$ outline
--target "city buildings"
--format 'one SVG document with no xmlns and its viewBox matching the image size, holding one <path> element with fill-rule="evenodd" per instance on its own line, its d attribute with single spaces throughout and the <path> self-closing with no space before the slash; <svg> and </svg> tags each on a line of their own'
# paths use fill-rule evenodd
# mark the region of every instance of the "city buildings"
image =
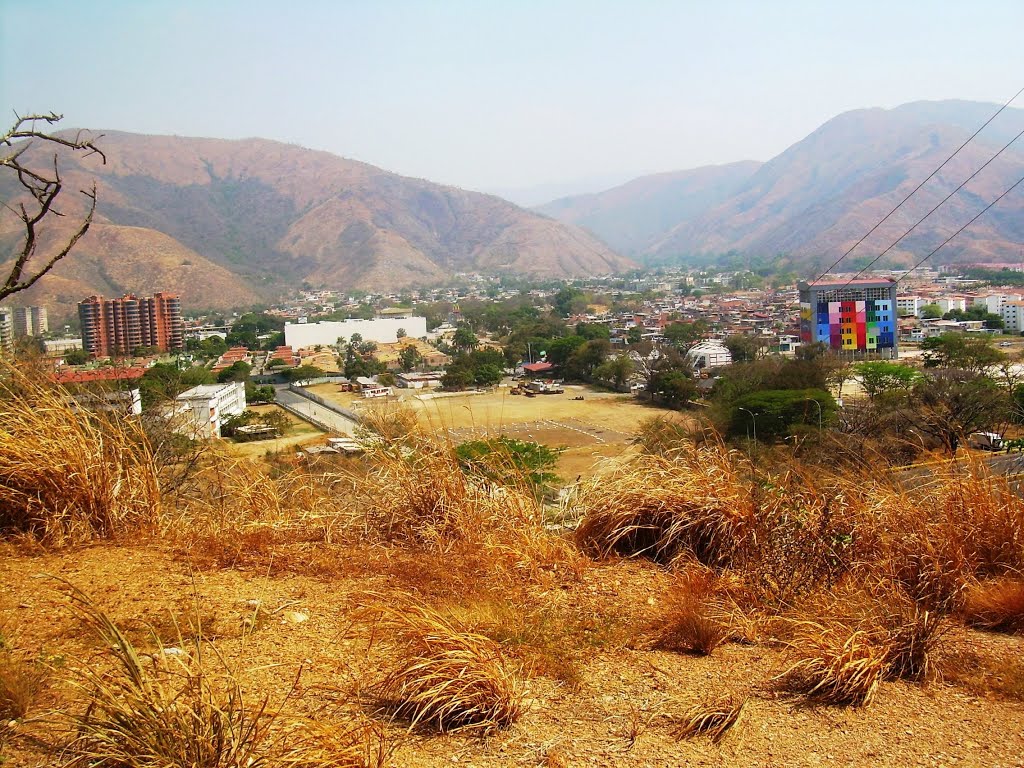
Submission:
<svg viewBox="0 0 1024 768">
<path fill-rule="evenodd" d="M 871 354 L 894 358 L 898 356 L 896 314 L 897 310 L 896 281 L 887 280 L 853 280 L 845 282 L 831 282 L 799 283 L 800 323 L 801 340 L 805 343 L 823 342 L 834 350 L 860 356 Z"/>
<path fill-rule="evenodd" d="M 48 332 L 47 308 L 40 306 L 30 306 L 28 307 L 18 307 L 14 309 L 13 321 L 14 325 L 14 332 L 17 337 L 26 337 L 41 336 Z"/>
<path fill-rule="evenodd" d="M 9 307 L 0 307 L 0 356 L 13 354 L 14 346 L 14 336 L 13 313 Z"/>
<path fill-rule="evenodd" d="M 160 292 L 151 297 L 139 298 L 130 293 L 120 298 L 107 300 L 100 296 L 92 296 L 78 304 L 84 347 L 93 357 L 106 357 L 132 355 L 139 347 L 153 347 L 166 352 L 180 351 L 183 347 L 183 328 L 180 299 L 177 295 Z"/>
</svg>

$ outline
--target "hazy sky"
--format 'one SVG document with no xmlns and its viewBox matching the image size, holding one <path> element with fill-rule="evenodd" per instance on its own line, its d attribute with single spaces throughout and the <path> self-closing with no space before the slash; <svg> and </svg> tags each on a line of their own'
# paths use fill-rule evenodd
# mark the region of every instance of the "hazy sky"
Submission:
<svg viewBox="0 0 1024 768">
<path fill-rule="evenodd" d="M 1024 0 L 849 1 L 723 0 L 644 2 L 489 0 L 398 2 L 383 0 L 201 2 L 153 0 L 0 0 L 0 105 L 6 113 L 53 110 L 65 113 L 67 126 L 229 138 L 261 136 L 334 152 L 405 174 L 476 189 L 491 190 L 570 182 L 581 187 L 623 180 L 633 175 L 746 159 L 769 159 L 840 111 L 869 106 L 891 107 L 912 100 L 958 98 L 1003 102 L 1024 85 Z"/>
</svg>

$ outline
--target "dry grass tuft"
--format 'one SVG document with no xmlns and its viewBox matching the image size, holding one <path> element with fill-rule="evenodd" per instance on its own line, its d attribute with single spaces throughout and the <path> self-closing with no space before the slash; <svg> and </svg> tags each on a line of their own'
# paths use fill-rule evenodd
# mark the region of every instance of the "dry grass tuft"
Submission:
<svg viewBox="0 0 1024 768">
<path fill-rule="evenodd" d="M 812 622 L 802 622 L 796 639 L 789 646 L 800 658 L 775 680 L 787 692 L 797 694 L 819 703 L 844 706 L 866 706 L 872 701 L 880 681 L 885 676 L 887 664 L 886 654 L 867 630 L 851 630 L 843 624 L 835 623 L 829 625 Z"/>
<path fill-rule="evenodd" d="M 59 753 L 60 768 L 89 768 L 131 766 L 176 766 L 192 768 L 233 768 L 264 765 L 331 766 L 358 768 L 383 764 L 365 759 L 374 752 L 369 748 L 371 731 L 356 722 L 343 722 L 332 732 L 333 744 L 296 727 L 275 731 L 276 714 L 268 712 L 266 697 L 250 703 L 240 683 L 213 646 L 198 640 L 191 648 L 165 648 L 154 637 L 155 653 L 142 655 L 118 628 L 83 592 L 71 587 L 72 608 L 112 652 L 114 668 L 99 672 L 94 665 L 77 670 L 74 683 L 86 700 L 83 712 L 70 716 L 72 735 Z"/>
<path fill-rule="evenodd" d="M 379 624 L 394 641 L 394 667 L 374 688 L 374 695 L 385 710 L 409 721 L 412 727 L 425 726 L 444 732 L 467 728 L 488 730 L 509 726 L 518 720 L 524 710 L 524 684 L 498 644 L 486 636 L 465 631 L 430 608 L 404 600 L 404 604 L 382 610 L 378 617 Z"/>
<path fill-rule="evenodd" d="M 966 623 L 974 627 L 993 631 L 1024 634 L 1024 579 L 1016 578 L 1002 578 L 976 583 L 967 589 L 961 610 L 961 615 Z"/>
<path fill-rule="evenodd" d="M 666 596 L 664 612 L 654 627 L 654 646 L 664 650 L 702 655 L 709 655 L 732 635 L 727 616 L 721 603 L 715 595 L 713 577 L 705 572 L 688 572 L 679 577 Z"/>
<path fill-rule="evenodd" d="M 741 465 L 732 454 L 716 445 L 683 451 L 665 456 L 645 456 L 613 468 L 608 472 L 578 485 L 565 501 L 565 518 L 582 520 L 576 532 L 576 541 L 588 553 L 598 557 L 608 557 L 616 554 L 629 557 L 644 557 L 666 564 L 687 553 L 705 565 L 718 566 L 727 564 L 740 546 L 753 523 L 753 505 L 749 487 L 740 477 Z"/>
<path fill-rule="evenodd" d="M 149 445 L 137 420 L 110 415 L 92 415 L 75 408 L 69 393 L 36 374 L 29 375 L 10 363 L 0 362 L 0 495 L 0 531 L 27 535 L 51 546 L 116 536 L 131 531 L 154 527 L 159 516 L 160 495 L 156 468 Z"/>
<path fill-rule="evenodd" d="M 677 739 L 692 738 L 702 735 L 710 737 L 713 742 L 717 744 L 734 728 L 739 724 L 742 719 L 748 700 L 744 699 L 738 703 L 731 698 L 724 701 L 709 705 L 696 705 L 684 714 L 674 734 Z"/>
<path fill-rule="evenodd" d="M 30 661 L 8 649 L 0 649 L 0 721 L 9 721 L 24 718 L 41 690 L 47 675 L 42 665 Z"/>
<path fill-rule="evenodd" d="M 900 599 L 885 604 L 877 619 L 877 634 L 879 644 L 885 651 L 886 677 L 918 681 L 929 681 L 934 675 L 935 652 L 941 640 L 945 625 L 941 616 L 920 606 L 916 602 Z"/>
</svg>

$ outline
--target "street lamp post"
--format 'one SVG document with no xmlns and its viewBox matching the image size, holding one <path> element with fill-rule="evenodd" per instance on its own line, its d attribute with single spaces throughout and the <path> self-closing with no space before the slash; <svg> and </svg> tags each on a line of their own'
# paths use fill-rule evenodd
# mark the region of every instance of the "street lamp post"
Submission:
<svg viewBox="0 0 1024 768">
<path fill-rule="evenodd" d="M 822 409 L 821 405 L 819 401 L 813 398 L 805 398 L 805 400 L 812 402 L 817 406 L 818 412 L 818 419 L 819 433 L 823 432 L 822 431 Z"/>
<path fill-rule="evenodd" d="M 756 418 L 754 413 L 750 410 L 746 408 L 741 407 L 737 407 L 737 409 L 745 412 L 751 415 L 752 420 L 753 432 L 753 439 L 755 443 L 757 441 L 756 432 Z"/>
</svg>

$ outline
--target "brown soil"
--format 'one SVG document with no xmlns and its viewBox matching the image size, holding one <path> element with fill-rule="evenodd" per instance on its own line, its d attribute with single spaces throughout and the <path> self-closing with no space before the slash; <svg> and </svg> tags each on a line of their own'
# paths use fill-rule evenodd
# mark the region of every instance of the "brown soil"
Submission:
<svg viewBox="0 0 1024 768">
<path fill-rule="evenodd" d="M 388 726 L 388 734 L 400 743 L 391 763 L 397 766 L 675 766 L 679 765 L 768 766 L 934 766 L 938 765 L 1017 766 L 1024 764 L 1024 703 L 949 680 L 924 686 L 900 682 L 883 683 L 873 704 L 863 709 L 807 708 L 778 696 L 767 683 L 787 666 L 779 644 L 724 645 L 707 659 L 644 649 L 642 628 L 659 610 L 668 580 L 664 570 L 647 563 L 626 561 L 592 567 L 533 597 L 573 620 L 556 628 L 573 674 L 536 676 L 530 681 L 530 709 L 524 718 L 509 730 L 488 736 L 411 734 L 399 725 Z M 379 656 L 370 643 L 370 626 L 359 618 L 359 609 L 393 599 L 397 592 L 415 591 L 464 604 L 501 597 L 457 593 L 440 565 L 434 570 L 399 553 L 348 552 L 323 545 L 282 546 L 254 553 L 244 568 L 210 569 L 199 549 L 157 543 L 133 545 L 98 545 L 46 555 L 8 547 L 0 554 L 0 623 L 6 644 L 49 661 L 54 668 L 46 692 L 0 748 L 0 765 L 41 767 L 53 761 L 26 736 L 52 737 L 42 718 L 50 707 L 75 707 L 74 694 L 62 681 L 62 671 L 79 664 L 103 665 L 105 653 L 72 616 L 60 583 L 43 575 L 57 576 L 82 588 L 141 644 L 146 644 L 146 625 L 155 627 L 166 643 L 174 643 L 172 613 L 184 627 L 189 613 L 201 615 L 205 634 L 212 637 L 243 682 L 248 696 L 268 695 L 273 705 L 283 700 L 301 667 L 303 676 L 289 706 L 327 718 L 354 687 L 380 677 Z M 691 704 L 725 698 L 750 698 L 742 721 L 718 746 L 703 738 L 677 741 L 675 721 Z M 1024 639 L 956 629 L 944 640 L 947 654 L 963 658 L 1020 661 Z M 255 600 L 264 608 L 254 630 L 242 632 L 255 610 Z M 309 620 L 291 624 L 289 611 L 305 614 Z"/>
</svg>

